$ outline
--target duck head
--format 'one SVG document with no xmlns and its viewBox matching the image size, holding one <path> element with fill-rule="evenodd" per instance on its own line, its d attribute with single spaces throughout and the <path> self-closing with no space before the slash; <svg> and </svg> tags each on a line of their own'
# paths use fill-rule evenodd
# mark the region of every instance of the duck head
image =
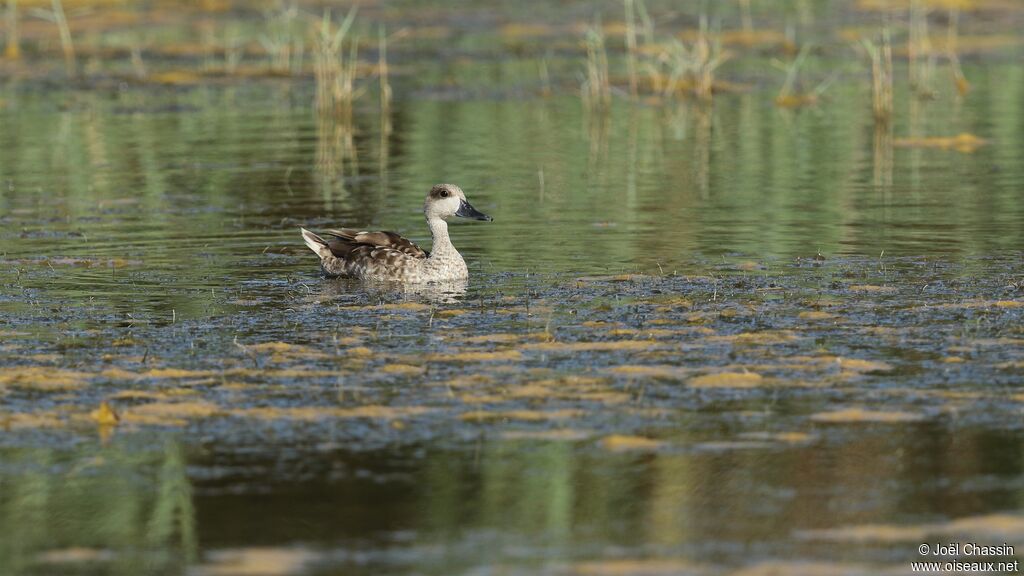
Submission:
<svg viewBox="0 0 1024 576">
<path fill-rule="evenodd" d="M 491 217 L 480 212 L 467 202 L 464 192 L 458 186 L 451 184 L 437 184 L 431 188 L 424 205 L 424 213 L 428 220 L 434 218 L 446 219 L 455 216 L 484 221 L 493 221 Z"/>
</svg>

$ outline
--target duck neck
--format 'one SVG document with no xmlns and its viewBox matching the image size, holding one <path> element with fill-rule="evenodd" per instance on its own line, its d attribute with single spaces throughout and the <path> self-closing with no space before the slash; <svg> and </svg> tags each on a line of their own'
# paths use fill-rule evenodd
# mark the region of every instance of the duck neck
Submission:
<svg viewBox="0 0 1024 576">
<path fill-rule="evenodd" d="M 432 241 L 431 258 L 444 259 L 459 255 L 452 243 L 449 236 L 447 223 L 441 218 L 434 217 L 426 219 L 432 236 Z"/>
</svg>

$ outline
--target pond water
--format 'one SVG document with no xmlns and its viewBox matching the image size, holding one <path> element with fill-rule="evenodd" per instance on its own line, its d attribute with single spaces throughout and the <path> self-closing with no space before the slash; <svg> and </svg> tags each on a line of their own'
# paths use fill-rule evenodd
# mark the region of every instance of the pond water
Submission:
<svg viewBox="0 0 1024 576">
<path fill-rule="evenodd" d="M 401 91 L 384 126 L 372 100 L 358 104 L 352 127 L 316 120 L 309 83 L 272 81 L 173 88 L 108 84 L 72 89 L 8 82 L 0 91 L 0 529 L 0 572 L 7 574 L 907 574 L 922 542 L 957 541 L 1024 546 L 1024 389 L 1024 67 L 1004 59 L 964 62 L 972 93 L 922 102 L 898 93 L 899 110 L 891 130 L 876 131 L 860 67 L 845 70 L 818 107 L 791 111 L 774 106 L 769 82 L 738 64 L 753 88 L 700 103 L 653 105 L 616 98 L 607 114 L 588 113 L 576 95 L 535 96 L 530 60 L 449 59 L 420 61 L 425 72 Z M 424 194 L 436 182 L 457 182 L 493 223 L 455 223 L 451 233 L 473 274 L 467 286 L 416 290 L 324 279 L 297 229 L 343 226 L 392 229 L 429 245 L 421 210 Z M 904 147 L 900 138 L 975 134 L 987 143 L 973 150 Z M 579 60 L 554 58 L 552 73 L 574 83 Z"/>
</svg>

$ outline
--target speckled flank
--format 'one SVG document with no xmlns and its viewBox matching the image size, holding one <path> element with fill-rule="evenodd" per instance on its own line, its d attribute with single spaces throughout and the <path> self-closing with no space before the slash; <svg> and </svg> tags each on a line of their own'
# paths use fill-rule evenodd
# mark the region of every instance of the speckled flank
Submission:
<svg viewBox="0 0 1024 576">
<path fill-rule="evenodd" d="M 351 229 L 327 230 L 320 236 L 302 228 L 303 241 L 321 258 L 321 266 L 325 274 L 374 281 L 395 281 L 409 283 L 437 282 L 464 279 L 469 276 L 465 261 L 450 241 L 446 219 L 453 216 L 467 216 L 482 220 L 487 217 L 474 210 L 466 201 L 463 191 L 457 185 L 439 184 L 432 188 L 424 203 L 424 214 L 433 239 L 432 252 L 428 253 L 409 240 L 391 232 L 370 232 Z"/>
</svg>

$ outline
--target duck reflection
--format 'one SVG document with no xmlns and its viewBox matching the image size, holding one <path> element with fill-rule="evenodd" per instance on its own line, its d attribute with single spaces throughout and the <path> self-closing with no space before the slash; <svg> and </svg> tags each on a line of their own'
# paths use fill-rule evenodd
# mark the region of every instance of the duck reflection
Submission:
<svg viewBox="0 0 1024 576">
<path fill-rule="evenodd" d="M 399 282 L 369 282 L 346 279 L 327 279 L 322 285 L 322 296 L 334 299 L 351 299 L 353 295 L 358 295 L 360 300 L 367 299 L 374 303 L 417 302 L 434 305 L 459 303 L 465 297 L 468 287 L 468 280 L 464 278 L 443 281 L 411 284 Z"/>
</svg>

